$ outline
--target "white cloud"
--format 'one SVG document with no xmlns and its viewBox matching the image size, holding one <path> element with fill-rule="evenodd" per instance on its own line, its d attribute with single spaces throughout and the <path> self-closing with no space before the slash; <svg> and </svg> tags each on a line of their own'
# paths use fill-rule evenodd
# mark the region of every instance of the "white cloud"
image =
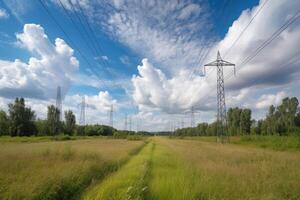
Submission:
<svg viewBox="0 0 300 200">
<path fill-rule="evenodd" d="M 189 4 L 180 11 L 180 16 L 179 14 L 178 19 L 188 19 L 192 14 L 196 14 L 200 12 L 200 10 L 201 10 L 199 5 L 195 4 Z"/>
<path fill-rule="evenodd" d="M 5 19 L 9 17 L 9 15 L 5 9 L 1 8 L 0 9 L 0 19 L 3 18 L 1 19 Z"/>
<path fill-rule="evenodd" d="M 19 96 L 42 99 L 55 98 L 55 95 L 57 86 L 61 86 L 63 95 L 67 92 L 71 84 L 72 77 L 78 70 L 79 66 L 79 62 L 73 55 L 74 51 L 62 39 L 58 38 L 55 40 L 55 44 L 52 44 L 45 33 L 43 28 L 39 25 L 33 24 L 25 24 L 24 27 L 23 33 L 17 34 L 18 44 L 25 49 L 36 55 L 38 57 L 31 57 L 27 63 L 21 61 L 17 59 L 13 61 L 0 60 L 0 96 L 12 98 Z"/>
<path fill-rule="evenodd" d="M 120 61 L 124 64 L 126 65 L 130 65 L 131 64 L 130 59 L 128 56 L 124 55 L 120 57 Z"/>
<path fill-rule="evenodd" d="M 267 88 L 274 88 L 275 94 L 282 85 L 286 88 L 292 87 L 295 83 L 299 84 L 298 79 L 300 72 L 300 50 L 298 47 L 300 44 L 300 23 L 297 22 L 292 25 L 268 46 L 254 59 L 246 65 L 242 66 L 239 65 L 243 59 L 252 54 L 254 50 L 268 38 L 293 14 L 297 12 L 299 0 L 294 2 L 278 1 L 268 4 L 247 30 L 242 37 L 224 59 L 237 64 L 238 73 L 236 77 L 228 79 L 229 75 L 232 74 L 232 68 L 224 68 L 225 83 L 228 106 L 251 106 L 251 103 L 260 97 L 260 92 Z M 167 78 L 166 70 L 155 67 L 144 60 L 143 65 L 138 67 L 139 72 L 139 76 L 133 77 L 132 81 L 134 86 L 134 100 L 143 107 L 149 107 L 171 113 L 177 113 L 194 106 L 201 110 L 214 109 L 216 106 L 216 78 L 215 71 L 210 71 L 207 77 L 203 78 L 199 76 L 190 76 L 189 70 L 182 66 L 176 69 L 176 73 Z M 224 39 L 217 43 L 212 49 L 211 53 L 204 62 L 215 60 L 217 50 L 220 49 L 222 53 L 226 52 L 231 45 L 256 12 L 263 1 L 258 6 L 250 10 L 245 10 L 237 20 L 233 23 Z M 262 102 L 257 108 L 265 108 Z"/>
<path fill-rule="evenodd" d="M 142 65 L 138 67 L 139 75 L 132 78 L 134 89 L 133 97 L 135 101 L 140 107 L 142 109 L 147 109 L 147 107 L 154 109 L 158 109 L 165 112 L 170 113 L 176 113 L 185 111 L 190 110 L 192 106 L 203 109 L 207 109 L 208 104 L 205 103 L 206 99 L 205 100 L 206 96 L 205 92 L 209 85 L 208 84 L 207 79 L 197 76 L 191 77 L 191 79 L 186 79 L 189 73 L 185 71 L 181 71 L 178 76 L 168 79 L 165 75 L 161 70 L 154 67 L 147 59 L 142 59 Z M 204 103 L 199 105 L 199 102 Z"/>
<path fill-rule="evenodd" d="M 108 57 L 106 56 L 102 56 L 100 57 L 104 60 L 108 60 Z"/>
<path fill-rule="evenodd" d="M 260 109 L 267 108 L 272 105 L 276 106 L 280 104 L 283 98 L 287 97 L 287 94 L 285 92 L 281 91 L 282 92 L 277 92 L 279 93 L 272 95 L 274 94 L 263 95 L 259 98 L 256 104 L 256 108 Z"/>
</svg>

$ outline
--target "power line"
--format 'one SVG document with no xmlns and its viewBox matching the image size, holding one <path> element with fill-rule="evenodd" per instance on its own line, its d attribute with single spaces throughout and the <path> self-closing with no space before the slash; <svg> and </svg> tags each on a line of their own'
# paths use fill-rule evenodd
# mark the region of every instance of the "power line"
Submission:
<svg viewBox="0 0 300 200">
<path fill-rule="evenodd" d="M 257 11 L 248 23 L 240 33 L 236 39 L 229 48 L 224 54 L 224 59 L 229 52 L 230 52 L 233 47 L 237 43 L 244 33 L 248 28 L 252 22 L 253 22 L 256 17 L 262 10 L 265 6 L 269 0 L 265 0 L 265 2 L 263 4 Z"/>
<path fill-rule="evenodd" d="M 77 4 L 79 8 L 80 13 L 84 20 L 87 25 L 88 28 L 90 32 L 92 37 L 91 37 L 94 42 L 93 43 L 98 53 L 99 54 L 103 54 L 104 56 L 104 52 L 101 46 L 97 40 L 97 38 L 95 32 L 92 28 L 89 22 L 89 21 L 83 11 L 82 7 L 78 1 L 79 0 L 76 0 Z M 110 64 L 105 60 L 101 59 L 106 67 L 109 66 L 107 67 L 111 68 Z M 71 0 L 70 2 L 72 3 Z"/>
<path fill-rule="evenodd" d="M 254 58 L 266 47 L 275 39 L 285 30 L 300 17 L 299 12 L 300 14 L 300 10 L 298 11 L 297 11 L 295 15 L 294 15 L 278 29 L 266 40 L 255 50 L 253 54 L 245 58 L 239 65 L 245 65 L 251 61 Z M 229 79 L 237 72 L 243 68 L 237 68 L 236 72 L 234 73 L 232 73 L 225 77 L 224 80 L 228 80 Z M 205 96 L 209 96 L 214 90 L 215 89 L 211 88 L 209 90 L 210 92 Z"/>
<path fill-rule="evenodd" d="M 101 82 L 105 85 L 101 79 L 100 80 L 100 76 L 97 71 L 95 71 L 93 67 L 86 57 L 81 51 L 78 47 L 69 36 L 68 34 L 62 27 L 56 19 L 52 14 L 43 1 L 44 0 L 39 0 L 40 3 L 45 10 L 46 12 L 52 20 L 58 27 L 62 32 L 65 36 L 71 45 L 77 50 L 79 54 L 88 65 L 93 72 L 94 72 Z"/>
</svg>

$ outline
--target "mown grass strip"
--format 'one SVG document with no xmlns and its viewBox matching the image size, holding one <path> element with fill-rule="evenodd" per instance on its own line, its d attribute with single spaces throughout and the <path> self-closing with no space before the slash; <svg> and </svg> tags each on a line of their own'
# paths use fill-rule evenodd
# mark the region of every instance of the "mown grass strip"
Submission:
<svg viewBox="0 0 300 200">
<path fill-rule="evenodd" d="M 91 188 L 84 194 L 83 199 L 86 200 L 94 200 L 98 199 L 105 200 L 118 200 L 122 199 L 139 200 L 144 199 L 145 192 L 147 191 L 147 185 L 146 180 L 148 169 L 149 171 L 151 155 L 154 149 L 154 145 L 151 141 L 149 144 L 145 146 L 143 150 L 129 161 L 128 163 L 114 174 L 106 179 L 101 183 Z"/>
<path fill-rule="evenodd" d="M 203 194 L 198 192 L 195 186 L 198 180 L 194 175 L 194 169 L 190 168 L 185 165 L 184 160 L 179 159 L 174 152 L 169 149 L 165 144 L 161 143 L 161 139 L 156 139 L 156 147 L 153 155 L 151 169 L 149 176 L 148 184 L 148 189 L 144 199 L 149 200 L 167 200 L 165 199 L 179 200 L 188 199 L 186 200 L 201 199 L 206 199 Z"/>
</svg>

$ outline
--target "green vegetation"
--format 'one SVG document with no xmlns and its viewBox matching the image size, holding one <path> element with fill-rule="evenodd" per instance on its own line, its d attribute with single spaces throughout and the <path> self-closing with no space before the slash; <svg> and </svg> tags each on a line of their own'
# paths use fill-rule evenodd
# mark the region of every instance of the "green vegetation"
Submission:
<svg viewBox="0 0 300 200">
<path fill-rule="evenodd" d="M 251 115 L 252 111 L 249 109 L 229 108 L 227 114 L 227 135 L 233 136 L 254 135 L 277 135 L 281 136 L 294 135 L 300 135 L 300 108 L 298 107 L 299 103 L 296 97 L 290 98 L 284 98 L 280 106 L 270 106 L 269 111 L 265 119 L 259 120 L 251 120 Z M 215 136 L 217 132 L 217 121 L 210 124 L 206 123 L 201 123 L 196 127 L 192 128 L 192 127 L 177 129 L 174 134 L 176 136 Z"/>
<path fill-rule="evenodd" d="M 128 199 L 137 200 L 144 199 L 145 194 L 147 190 L 146 181 L 150 166 L 150 162 L 151 158 L 154 148 L 154 144 L 151 142 L 136 156 L 116 173 L 101 183 L 95 186 L 88 190 L 83 199 L 88 200 L 92 200 L 101 199 L 105 200 L 122 199 Z"/>
<path fill-rule="evenodd" d="M 87 188 L 92 182 L 100 180 L 109 174 L 118 169 L 120 165 L 130 158 L 134 153 L 138 153 L 138 149 L 142 146 L 143 142 L 139 141 L 114 140 L 102 139 L 86 139 L 84 140 L 78 140 L 54 142 L 29 142 L 25 143 L 7 142 L 1 141 L 0 146 L 0 199 L 10 200 L 27 199 L 75 199 L 79 197 L 85 188 Z"/>
<path fill-rule="evenodd" d="M 108 200 L 115 199 L 132 199 L 163 200 L 168 199 L 177 200 L 190 199 L 188 200 L 205 199 L 214 200 L 223 199 L 300 199 L 300 192 L 298 189 L 300 186 L 299 152 L 280 152 L 272 151 L 256 148 L 248 148 L 241 145 L 220 144 L 195 140 L 180 140 L 164 138 L 154 138 L 142 151 L 123 167 L 114 174 L 103 181 L 90 187 L 85 194 L 83 199 L 89 200 L 96 199 Z"/>
<path fill-rule="evenodd" d="M 39 119 L 36 120 L 35 113 L 30 107 L 26 107 L 25 100 L 24 98 L 16 98 L 14 102 L 9 104 L 8 114 L 4 111 L 0 109 L 0 136 L 6 136 L 8 135 L 16 137 L 17 136 L 52 136 L 56 137 L 60 135 L 77 136 L 113 136 L 116 138 L 140 139 L 140 135 L 151 134 L 147 132 L 140 132 L 136 133 L 133 131 L 121 131 L 109 126 L 96 124 L 94 125 L 83 125 L 85 126 L 76 125 L 76 118 L 72 110 L 68 110 L 64 112 L 65 120 L 60 122 L 60 110 L 53 105 L 48 105 L 47 117 L 45 120 Z"/>
</svg>

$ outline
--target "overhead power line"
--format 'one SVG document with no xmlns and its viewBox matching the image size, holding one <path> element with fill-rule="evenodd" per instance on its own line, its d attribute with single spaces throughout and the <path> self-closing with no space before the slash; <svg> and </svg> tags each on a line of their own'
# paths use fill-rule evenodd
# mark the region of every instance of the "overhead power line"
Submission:
<svg viewBox="0 0 300 200">
<path fill-rule="evenodd" d="M 68 34 L 56 19 L 50 11 L 46 5 L 43 1 L 44 0 L 39 0 L 40 3 L 45 10 L 48 15 L 50 18 L 57 26 L 62 32 L 67 39 L 69 43 L 73 48 L 77 50 L 79 54 L 83 59 L 89 67 L 96 75 L 99 79 L 102 83 L 103 82 L 100 78 L 100 76 L 96 70 L 94 70 L 94 68 L 91 64 L 87 58 L 82 52 L 78 46 L 76 44 L 71 38 Z"/>
<path fill-rule="evenodd" d="M 256 17 L 262 10 L 265 6 L 269 0 L 265 0 L 265 1 L 262 6 L 261 6 L 250 20 L 248 23 L 240 33 L 236 39 L 229 48 L 224 54 L 224 59 L 226 56 L 237 43 L 248 28 L 254 20 Z"/>
<path fill-rule="evenodd" d="M 285 30 L 292 24 L 300 17 L 300 10 L 299 10 L 287 21 L 280 27 L 266 40 L 249 56 L 244 59 L 238 66 L 242 65 L 246 65 L 248 63 L 253 59 L 265 48 L 275 39 Z M 214 88 L 211 88 L 210 86 L 208 94 L 204 96 L 206 97 L 212 94 L 213 91 L 214 93 Z M 231 73 L 229 74 L 223 79 L 226 80 L 227 80 L 231 78 L 235 73 Z M 243 68 L 237 68 L 236 72 L 238 72 L 238 71 Z M 298 59 L 297 61 L 299 61 Z M 293 63 L 295 63 L 294 61 Z"/>
</svg>

